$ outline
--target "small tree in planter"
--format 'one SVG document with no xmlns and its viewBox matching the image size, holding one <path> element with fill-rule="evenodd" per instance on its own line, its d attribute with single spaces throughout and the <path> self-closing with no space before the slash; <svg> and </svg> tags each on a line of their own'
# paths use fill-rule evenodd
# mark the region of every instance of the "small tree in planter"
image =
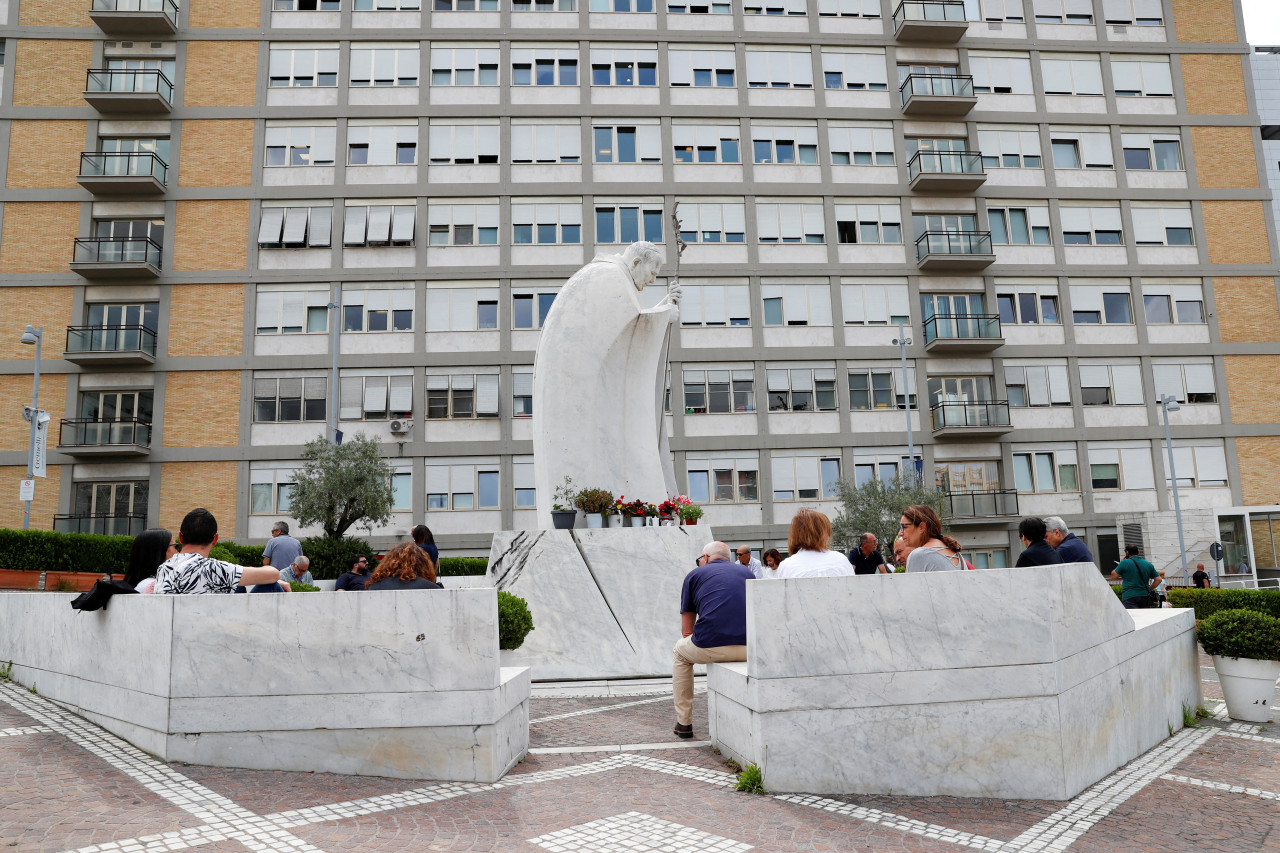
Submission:
<svg viewBox="0 0 1280 853">
<path fill-rule="evenodd" d="M 572 529 L 576 521 L 577 511 L 574 507 L 578 492 L 574 487 L 571 477 L 566 475 L 561 484 L 554 488 L 552 514 L 554 529 Z"/>
<path fill-rule="evenodd" d="M 1198 638 L 1206 653 L 1211 654 L 1221 684 L 1229 715 L 1234 719 L 1262 723 L 1269 722 L 1271 710 L 1270 704 L 1277 679 L 1280 675 L 1280 620 L 1257 611 L 1237 609 L 1220 611 L 1202 621 L 1198 628 Z"/>
</svg>

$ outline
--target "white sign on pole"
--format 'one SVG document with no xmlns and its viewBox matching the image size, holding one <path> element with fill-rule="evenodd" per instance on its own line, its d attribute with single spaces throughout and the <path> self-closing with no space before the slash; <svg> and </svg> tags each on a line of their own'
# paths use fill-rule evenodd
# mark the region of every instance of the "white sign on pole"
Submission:
<svg viewBox="0 0 1280 853">
<path fill-rule="evenodd" d="M 25 479 L 20 481 L 20 489 L 19 502 L 34 501 L 35 479 Z"/>
<path fill-rule="evenodd" d="M 47 445 L 48 433 L 51 417 L 48 412 L 40 411 L 38 415 L 36 436 L 35 451 L 33 462 L 33 476 L 43 478 L 47 477 L 46 468 Z"/>
</svg>

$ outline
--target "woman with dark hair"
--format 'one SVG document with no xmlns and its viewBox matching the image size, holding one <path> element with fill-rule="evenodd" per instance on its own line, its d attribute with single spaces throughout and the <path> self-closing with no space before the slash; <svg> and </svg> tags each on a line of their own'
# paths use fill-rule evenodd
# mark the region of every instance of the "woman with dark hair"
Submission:
<svg viewBox="0 0 1280 853">
<path fill-rule="evenodd" d="M 833 531 L 829 518 L 821 512 L 807 508 L 800 508 L 792 519 L 789 532 L 788 543 L 789 556 L 780 564 L 776 577 L 782 579 L 809 577 L 829 577 L 854 575 L 853 567 L 843 553 L 828 549 Z"/>
<path fill-rule="evenodd" d="M 438 565 L 439 559 L 439 553 L 431 531 L 426 525 L 417 525 L 412 529 L 411 534 L 415 544 L 425 552 L 431 559 L 433 565 Z"/>
<path fill-rule="evenodd" d="M 763 570 L 762 579 L 774 579 L 778 577 L 778 570 L 783 559 L 779 551 L 775 547 L 765 551 L 762 555 Z"/>
<path fill-rule="evenodd" d="M 441 585 L 436 582 L 435 566 L 425 552 L 417 544 L 404 543 L 393 548 L 383 557 L 374 573 L 365 586 L 366 590 L 375 591 L 421 589 L 443 589 Z"/>
<path fill-rule="evenodd" d="M 159 566 L 179 551 L 179 547 L 170 531 L 162 528 L 146 529 L 135 538 L 131 544 L 128 566 L 124 580 L 131 585 L 140 593 L 154 593 L 155 576 Z"/>
<path fill-rule="evenodd" d="M 906 572 L 915 572 L 961 570 L 966 568 L 966 563 L 960 553 L 961 547 L 958 541 L 942 533 L 941 522 L 936 512 L 930 507 L 923 505 L 911 505 L 904 510 L 900 519 L 900 537 L 906 547 L 911 549 L 906 564 Z"/>
</svg>

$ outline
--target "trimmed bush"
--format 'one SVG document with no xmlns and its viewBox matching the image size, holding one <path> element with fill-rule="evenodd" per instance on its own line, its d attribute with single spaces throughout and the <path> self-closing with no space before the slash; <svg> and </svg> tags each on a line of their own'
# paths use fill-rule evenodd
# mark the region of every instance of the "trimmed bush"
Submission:
<svg viewBox="0 0 1280 853">
<path fill-rule="evenodd" d="M 1280 590 L 1218 589 L 1169 588 L 1167 598 L 1173 607 L 1194 608 L 1196 620 L 1203 620 L 1219 612 L 1226 610 L 1250 610 L 1263 613 L 1280 619 Z"/>
<path fill-rule="evenodd" d="M 487 572 L 488 558 L 466 557 L 441 557 L 437 569 L 437 576 L 468 576 L 483 575 Z"/>
<path fill-rule="evenodd" d="M 1236 609 L 1219 611 L 1201 622 L 1197 631 L 1199 642 L 1207 654 L 1220 656 L 1261 660 L 1280 660 L 1280 619 L 1253 610 Z"/>
<path fill-rule="evenodd" d="M 501 590 L 497 592 L 498 602 L 499 632 L 499 648 L 505 650 L 519 649 L 529 632 L 534 629 L 533 621 L 525 599 Z"/>
<path fill-rule="evenodd" d="M 311 592 L 320 591 L 320 587 L 300 582 L 293 582 L 289 584 L 291 592 Z"/>
<path fill-rule="evenodd" d="M 244 566 L 262 566 L 264 546 L 260 545 L 240 545 L 234 542 L 220 540 L 216 547 L 223 547 L 232 554 L 233 558 L 227 561 Z"/>
<path fill-rule="evenodd" d="M 0 568 L 15 570 L 57 571 L 123 574 L 127 569 L 132 537 L 66 533 L 38 530 L 0 529 Z"/>
<path fill-rule="evenodd" d="M 354 554 L 366 554 L 369 558 L 371 571 L 376 565 L 375 552 L 367 540 L 356 537 L 344 537 L 339 540 L 323 536 L 301 539 L 303 553 L 311 560 L 309 568 L 314 579 L 334 579 L 347 570 L 349 557 Z M 260 556 L 257 565 L 261 564 Z"/>
</svg>

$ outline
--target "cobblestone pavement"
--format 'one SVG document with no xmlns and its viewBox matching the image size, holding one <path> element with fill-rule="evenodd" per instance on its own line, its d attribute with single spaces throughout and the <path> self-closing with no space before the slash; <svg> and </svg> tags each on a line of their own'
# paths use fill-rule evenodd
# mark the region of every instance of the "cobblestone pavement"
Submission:
<svg viewBox="0 0 1280 853">
<path fill-rule="evenodd" d="M 705 692 L 694 696 L 695 740 L 678 742 L 673 736 L 669 682 L 633 683 L 590 696 L 590 686 L 538 685 L 531 703 L 530 755 L 500 782 L 492 785 L 411 781 L 314 773 L 245 771 L 162 763 L 15 684 L 0 685 L 0 850 L 100 853 L 157 853 L 178 850 L 310 853 L 348 851 L 527 851 L 665 853 L 768 851 L 939 851 L 1149 853 L 1280 853 L 1280 726 L 1239 724 L 1225 718 L 1210 660 L 1202 657 L 1206 705 L 1214 716 L 1176 734 L 1070 802 L 988 800 L 950 797 L 751 795 L 734 791 L 734 774 L 707 743 Z"/>
</svg>

